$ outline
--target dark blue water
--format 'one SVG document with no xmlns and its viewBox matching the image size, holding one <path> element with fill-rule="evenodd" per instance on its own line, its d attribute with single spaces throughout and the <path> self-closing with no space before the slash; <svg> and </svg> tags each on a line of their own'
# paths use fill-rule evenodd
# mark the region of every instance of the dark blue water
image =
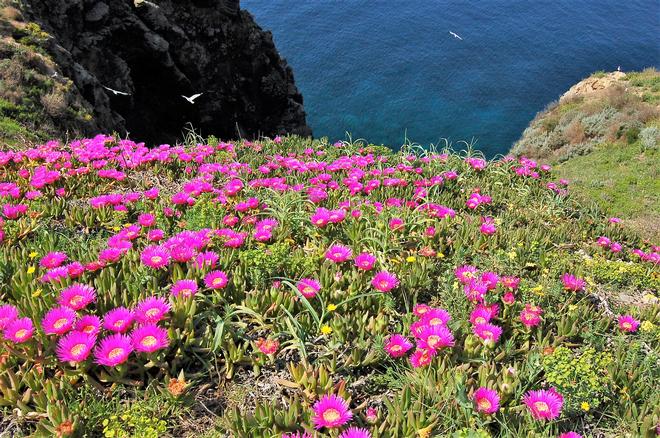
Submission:
<svg viewBox="0 0 660 438">
<path fill-rule="evenodd" d="M 593 0 L 514 1 L 492 0 L 452 2 L 428 0 L 389 1 L 325 0 L 298 1 L 242 0 L 242 7 L 252 13 L 261 26 L 273 32 L 276 46 L 293 68 L 297 84 L 303 95 L 308 119 L 316 137 L 327 136 L 332 140 L 344 138 L 347 131 L 354 137 L 394 146 L 401 145 L 405 138 L 422 144 L 437 143 L 444 137 L 453 142 L 476 140 L 476 146 L 490 156 L 506 152 L 536 114 L 573 84 L 596 70 L 615 70 L 619 64 L 624 71 L 660 65 L 660 2 L 656 0 Z M 459 33 L 463 40 L 455 39 L 448 31 Z"/>
</svg>

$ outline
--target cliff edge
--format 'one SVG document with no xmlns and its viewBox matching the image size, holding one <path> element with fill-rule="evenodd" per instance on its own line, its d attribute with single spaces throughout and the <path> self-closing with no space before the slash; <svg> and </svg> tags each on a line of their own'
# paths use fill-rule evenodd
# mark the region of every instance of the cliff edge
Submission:
<svg viewBox="0 0 660 438">
<path fill-rule="evenodd" d="M 241 10 L 238 0 L 20 0 L 4 0 L 0 25 L 2 61 L 14 70 L 11 77 L 0 76 L 0 97 L 4 102 L 3 116 L 14 116 L 32 106 L 33 114 L 24 115 L 21 125 L 27 131 L 44 129 L 48 135 L 75 135 L 117 131 L 121 135 L 129 134 L 152 143 L 174 142 L 189 123 L 204 134 L 227 138 L 290 133 L 306 136 L 312 133 L 306 122 L 302 97 L 295 85 L 292 70 L 277 52 L 270 33 L 261 29 L 248 12 Z M 183 97 L 203 93 L 192 104 Z M 42 102 L 44 95 L 51 95 L 50 102 Z"/>
</svg>

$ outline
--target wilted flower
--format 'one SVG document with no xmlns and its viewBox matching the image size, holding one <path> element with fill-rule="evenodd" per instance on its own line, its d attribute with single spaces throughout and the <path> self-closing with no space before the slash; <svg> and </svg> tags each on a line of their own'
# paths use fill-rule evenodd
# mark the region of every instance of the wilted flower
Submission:
<svg viewBox="0 0 660 438">
<path fill-rule="evenodd" d="M 276 353 L 279 347 L 279 342 L 274 339 L 269 339 L 259 338 L 256 342 L 257 347 L 262 353 L 267 355 L 271 355 Z"/>
</svg>

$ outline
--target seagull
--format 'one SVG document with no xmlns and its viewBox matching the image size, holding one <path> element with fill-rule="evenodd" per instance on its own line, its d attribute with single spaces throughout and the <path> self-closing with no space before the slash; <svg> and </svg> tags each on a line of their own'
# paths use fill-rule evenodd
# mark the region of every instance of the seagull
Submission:
<svg viewBox="0 0 660 438">
<path fill-rule="evenodd" d="M 204 93 L 197 93 L 199 94 L 195 94 L 189 97 L 182 95 L 180 96 L 187 100 L 190 104 L 194 104 L 195 103 L 194 101 Z"/>
<path fill-rule="evenodd" d="M 450 34 L 456 38 L 460 40 L 462 40 L 464 39 L 454 32 L 450 31 L 449 31 Z"/>
<path fill-rule="evenodd" d="M 621 72 L 619 71 L 621 71 L 621 67 L 619 65 L 617 68 L 617 71 Z"/>
<path fill-rule="evenodd" d="M 102 87 L 111 92 L 115 95 L 121 95 L 128 96 L 131 94 L 129 93 L 116 90 L 115 90 L 106 86 L 102 85 Z"/>
</svg>

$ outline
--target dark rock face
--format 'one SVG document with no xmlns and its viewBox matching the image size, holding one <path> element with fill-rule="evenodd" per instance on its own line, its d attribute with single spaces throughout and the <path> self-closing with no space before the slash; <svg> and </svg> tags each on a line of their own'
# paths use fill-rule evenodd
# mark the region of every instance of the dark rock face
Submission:
<svg viewBox="0 0 660 438">
<path fill-rule="evenodd" d="M 153 143 L 173 142 L 189 122 L 204 135 L 213 134 L 222 138 L 250 137 L 288 133 L 311 135 L 305 116 L 302 97 L 295 86 L 292 70 L 278 54 L 270 33 L 262 30 L 248 12 L 240 10 L 238 0 L 27 0 L 24 13 L 29 20 L 36 22 L 53 37 L 48 43 L 48 49 L 65 76 L 69 77 L 94 109 L 94 118 L 102 129 L 130 135 Z M 192 105 L 180 95 L 190 96 L 197 93 L 203 93 Z M 117 95 L 107 90 L 105 86 L 130 95 Z"/>
</svg>

